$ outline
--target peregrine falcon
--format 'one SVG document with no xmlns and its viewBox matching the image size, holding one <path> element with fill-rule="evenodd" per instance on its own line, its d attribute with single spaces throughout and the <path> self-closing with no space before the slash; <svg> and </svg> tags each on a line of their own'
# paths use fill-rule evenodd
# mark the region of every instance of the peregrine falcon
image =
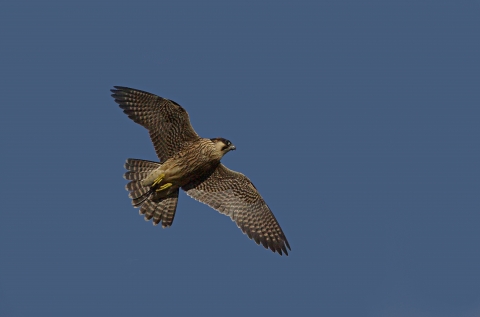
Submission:
<svg viewBox="0 0 480 317">
<path fill-rule="evenodd" d="M 188 114 L 184 108 L 175 102 L 147 92 L 126 87 L 114 86 L 112 97 L 128 117 L 147 129 L 160 162 L 156 162 L 137 159 L 127 159 L 125 167 L 128 171 L 123 176 L 130 181 L 126 186 L 133 205 L 140 208 L 139 212 L 148 221 L 152 218 L 154 226 L 161 223 L 163 228 L 171 226 L 174 219 L 180 188 L 193 198 L 230 217 L 249 238 L 275 252 L 288 255 L 287 248 L 291 250 L 288 242 L 280 226 L 269 208 L 250 180 L 242 174 L 229 169 L 220 162 L 222 157 L 230 151 L 237 149 L 230 141 L 223 138 L 201 138 L 191 126 Z"/>
</svg>

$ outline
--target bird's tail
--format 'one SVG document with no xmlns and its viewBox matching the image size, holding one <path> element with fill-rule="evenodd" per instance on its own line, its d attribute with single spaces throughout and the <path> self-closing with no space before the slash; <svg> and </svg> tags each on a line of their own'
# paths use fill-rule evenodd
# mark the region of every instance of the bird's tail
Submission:
<svg viewBox="0 0 480 317">
<path fill-rule="evenodd" d="M 126 190 L 129 191 L 129 196 L 132 200 L 133 205 L 140 208 L 139 213 L 144 216 L 146 221 L 148 221 L 153 218 L 154 225 L 158 225 L 161 221 L 163 228 L 171 226 L 174 219 L 178 198 L 179 189 L 177 189 L 165 197 L 161 197 L 156 191 L 149 186 L 142 185 L 141 181 L 147 177 L 151 172 L 158 168 L 161 164 L 156 162 L 136 159 L 126 159 L 125 167 L 128 171 L 124 174 L 124 178 L 131 181 L 126 186 Z"/>
</svg>

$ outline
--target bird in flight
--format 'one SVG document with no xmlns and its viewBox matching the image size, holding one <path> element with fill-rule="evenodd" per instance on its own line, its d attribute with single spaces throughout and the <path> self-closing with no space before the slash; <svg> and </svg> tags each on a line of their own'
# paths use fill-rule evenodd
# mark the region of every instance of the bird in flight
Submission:
<svg viewBox="0 0 480 317">
<path fill-rule="evenodd" d="M 147 129 L 160 162 L 156 162 L 137 159 L 127 159 L 124 167 L 128 170 L 123 176 L 130 181 L 126 186 L 133 205 L 139 208 L 140 215 L 144 215 L 146 221 L 153 219 L 154 226 L 161 223 L 163 228 L 171 226 L 174 219 L 180 188 L 193 198 L 230 217 L 249 238 L 269 249 L 282 255 L 282 252 L 288 255 L 289 244 L 280 226 L 269 208 L 250 180 L 244 175 L 229 169 L 220 162 L 222 157 L 230 151 L 237 149 L 230 141 L 223 138 L 202 138 L 196 133 L 191 125 L 188 114 L 184 108 L 175 102 L 147 92 L 126 87 L 114 86 L 112 97 L 128 117 Z"/>
</svg>

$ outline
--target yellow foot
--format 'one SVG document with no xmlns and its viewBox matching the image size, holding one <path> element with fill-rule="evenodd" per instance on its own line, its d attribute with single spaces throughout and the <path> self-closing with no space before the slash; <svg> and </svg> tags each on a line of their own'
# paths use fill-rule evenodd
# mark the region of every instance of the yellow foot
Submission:
<svg viewBox="0 0 480 317">
<path fill-rule="evenodd" d="M 155 190 L 158 192 L 166 189 L 172 186 L 174 184 L 170 183 L 167 183 L 161 186 L 157 189 Z"/>
<path fill-rule="evenodd" d="M 151 185 L 152 187 L 158 184 L 162 181 L 165 176 L 165 174 L 160 174 L 154 181 L 152 185 Z"/>
</svg>

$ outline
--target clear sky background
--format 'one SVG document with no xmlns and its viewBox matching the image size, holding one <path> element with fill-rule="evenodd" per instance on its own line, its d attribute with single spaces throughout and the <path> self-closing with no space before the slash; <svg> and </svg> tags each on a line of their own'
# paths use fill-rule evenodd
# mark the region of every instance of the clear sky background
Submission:
<svg viewBox="0 0 480 317">
<path fill-rule="evenodd" d="M 0 11 L 0 90 L 1 94 L 0 139 L 2 175 L 0 182 L 0 316 L 353 316 L 394 317 L 447 316 L 480 317 L 480 5 L 478 1 L 193 1 L 6 1 Z M 109 95 L 113 84 L 142 89 L 177 101 L 189 112 L 193 126 L 201 136 L 229 138 L 238 148 L 223 159 L 224 164 L 249 176 L 276 215 L 292 247 L 289 257 L 281 257 L 247 239 L 230 219 L 182 194 L 172 228 L 162 229 L 144 221 L 126 195 L 123 164 L 126 158 L 157 159 L 146 131 L 125 116 Z"/>
</svg>

